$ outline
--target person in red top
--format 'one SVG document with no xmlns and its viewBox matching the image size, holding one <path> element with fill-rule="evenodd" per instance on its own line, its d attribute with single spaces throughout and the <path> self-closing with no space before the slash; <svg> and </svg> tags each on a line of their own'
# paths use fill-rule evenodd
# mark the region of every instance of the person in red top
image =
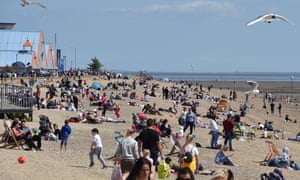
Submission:
<svg viewBox="0 0 300 180">
<path fill-rule="evenodd" d="M 233 150 L 232 145 L 232 140 L 234 133 L 233 134 L 234 123 L 232 119 L 231 114 L 229 114 L 228 113 L 227 118 L 223 123 L 224 132 L 225 136 L 224 146 L 228 144 L 226 143 L 229 142 L 229 148 L 231 152 Z"/>
<path fill-rule="evenodd" d="M 102 105 L 103 107 L 102 116 L 105 117 L 107 106 L 108 101 L 107 103 L 106 93 L 103 93 L 103 95 L 101 99 Z"/>
</svg>

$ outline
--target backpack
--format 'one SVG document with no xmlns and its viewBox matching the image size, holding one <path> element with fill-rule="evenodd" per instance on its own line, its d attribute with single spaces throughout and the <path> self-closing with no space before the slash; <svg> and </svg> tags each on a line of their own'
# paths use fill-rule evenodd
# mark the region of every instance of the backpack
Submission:
<svg viewBox="0 0 300 180">
<path fill-rule="evenodd" d="M 184 121 L 186 120 L 182 117 L 181 116 L 178 120 L 178 124 L 182 126 L 184 125 Z"/>
<path fill-rule="evenodd" d="M 183 157 L 183 161 L 187 163 L 191 163 L 193 159 L 193 156 L 191 152 L 185 152 L 184 156 Z"/>
</svg>

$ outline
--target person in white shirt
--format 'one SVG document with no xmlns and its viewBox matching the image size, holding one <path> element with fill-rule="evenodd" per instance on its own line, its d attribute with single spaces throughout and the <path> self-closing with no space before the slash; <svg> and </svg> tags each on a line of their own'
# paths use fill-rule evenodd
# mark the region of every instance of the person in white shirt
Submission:
<svg viewBox="0 0 300 180">
<path fill-rule="evenodd" d="M 92 167 L 94 164 L 94 159 L 93 157 L 95 153 L 97 156 L 97 157 L 103 166 L 103 169 L 107 168 L 106 162 L 105 161 L 102 155 L 103 146 L 102 143 L 101 139 L 99 135 L 99 132 L 97 128 L 93 128 L 91 131 L 92 135 L 91 150 L 89 154 L 90 158 L 90 165 L 88 166 Z"/>
<path fill-rule="evenodd" d="M 218 126 L 216 122 L 216 117 L 214 116 L 212 116 L 210 122 L 211 131 L 210 133 L 212 138 L 211 139 L 211 148 L 213 149 L 217 148 L 217 144 L 219 135 Z"/>
</svg>

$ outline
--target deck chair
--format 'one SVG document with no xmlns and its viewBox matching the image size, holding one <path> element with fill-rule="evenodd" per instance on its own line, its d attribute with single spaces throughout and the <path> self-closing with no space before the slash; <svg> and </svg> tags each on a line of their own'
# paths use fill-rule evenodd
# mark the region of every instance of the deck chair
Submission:
<svg viewBox="0 0 300 180">
<path fill-rule="evenodd" d="M 4 121 L 5 133 L 4 133 L 5 135 L 3 145 L 2 144 L 1 148 L 8 148 L 13 149 L 11 148 L 17 147 L 19 149 L 24 149 L 23 145 L 25 144 L 25 140 L 17 140 L 10 126 L 10 122 L 7 120 Z"/>
<path fill-rule="evenodd" d="M 4 131 L 0 136 L 0 144 L 4 144 L 3 143 L 5 144 L 8 140 L 9 136 L 7 129 L 7 128 L 9 125 L 7 121 L 8 120 L 3 120 L 4 130 Z"/>
<path fill-rule="evenodd" d="M 170 138 L 170 142 L 172 146 L 172 148 L 168 154 L 167 155 L 179 154 L 181 149 L 181 147 L 180 143 L 176 138 L 175 134 L 171 134 Z"/>
<path fill-rule="evenodd" d="M 264 160 L 263 161 L 263 162 L 267 162 L 277 158 L 281 155 L 280 154 L 277 148 L 273 142 L 269 140 L 264 141 L 266 142 L 268 150 L 267 154 Z"/>
<path fill-rule="evenodd" d="M 119 131 L 115 131 L 115 139 L 118 143 L 118 144 L 122 141 L 123 137 L 123 136 Z"/>
</svg>

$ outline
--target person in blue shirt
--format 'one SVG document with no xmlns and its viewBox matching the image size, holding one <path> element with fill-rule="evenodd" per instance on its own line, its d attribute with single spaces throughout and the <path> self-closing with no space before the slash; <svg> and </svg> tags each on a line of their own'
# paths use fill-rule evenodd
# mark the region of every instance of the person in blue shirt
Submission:
<svg viewBox="0 0 300 180">
<path fill-rule="evenodd" d="M 68 120 L 65 120 L 65 124 L 61 129 L 61 143 L 60 148 L 61 152 L 63 150 L 63 146 L 65 147 L 65 151 L 66 151 L 68 142 L 68 138 L 70 135 L 72 131 L 71 126 L 70 128 Z"/>
<path fill-rule="evenodd" d="M 195 128 L 196 122 L 196 116 L 194 112 L 193 114 L 191 107 L 190 109 L 189 107 L 188 112 L 186 115 L 184 130 L 184 133 L 189 126 L 190 128 L 190 134 L 193 134 L 193 129 Z"/>
</svg>

